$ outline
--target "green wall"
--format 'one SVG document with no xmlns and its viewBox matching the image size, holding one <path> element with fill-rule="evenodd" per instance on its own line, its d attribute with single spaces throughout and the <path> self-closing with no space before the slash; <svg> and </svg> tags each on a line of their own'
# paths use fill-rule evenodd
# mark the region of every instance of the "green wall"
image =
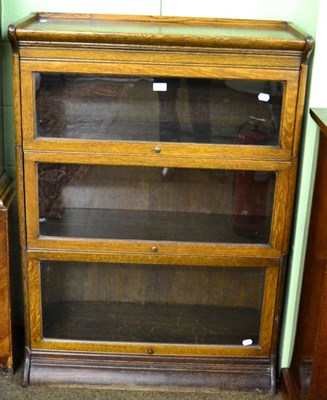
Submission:
<svg viewBox="0 0 327 400">
<path fill-rule="evenodd" d="M 230 0 L 221 7 L 221 2 L 214 2 L 210 0 L 193 1 L 181 0 L 131 0 L 95 0 L 83 3 L 79 0 L 0 0 L 2 7 L 1 23 L 2 27 L 3 79 L 3 106 L 5 141 L 5 162 L 7 171 L 14 176 L 14 155 L 13 106 L 11 82 L 10 47 L 6 38 L 6 31 L 8 24 L 35 11 L 77 12 L 94 13 L 118 13 L 160 15 L 175 15 L 232 18 L 271 19 L 292 21 L 295 25 L 314 37 L 316 42 L 315 54 L 311 59 L 311 69 L 307 99 L 307 104 L 302 145 L 302 154 L 300 164 L 299 190 L 297 196 L 296 217 L 295 221 L 291 257 L 290 257 L 288 282 L 286 286 L 286 298 L 280 350 L 280 363 L 282 367 L 288 367 L 291 358 L 294 338 L 306 240 L 314 171 L 316 148 L 316 127 L 308 115 L 308 107 L 327 107 L 327 100 L 321 96 L 321 89 L 323 81 L 327 88 L 325 74 L 322 69 L 327 65 L 324 47 L 327 38 L 325 25 L 327 13 L 325 0 Z"/>
<path fill-rule="evenodd" d="M 308 2 L 298 1 L 299 7 L 293 19 L 299 27 L 312 35 L 315 40 L 315 47 L 310 62 L 310 68 L 307 93 L 307 99 L 303 131 L 302 146 L 298 184 L 292 246 L 289 265 L 288 283 L 287 283 L 282 331 L 280 345 L 280 366 L 285 368 L 290 365 L 296 330 L 296 325 L 305 257 L 308 228 L 315 171 L 318 140 L 318 131 L 317 127 L 309 115 L 309 108 L 327 108 L 326 90 L 321 89 L 327 87 L 327 76 L 325 69 L 327 62 L 326 44 L 327 34 L 326 20 L 327 16 L 327 2 L 323 0 L 317 0 Z"/>
</svg>

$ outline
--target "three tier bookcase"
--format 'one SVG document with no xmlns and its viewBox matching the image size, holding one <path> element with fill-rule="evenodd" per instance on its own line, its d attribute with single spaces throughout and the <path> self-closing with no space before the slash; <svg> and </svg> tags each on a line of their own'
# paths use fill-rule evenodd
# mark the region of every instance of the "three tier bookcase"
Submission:
<svg viewBox="0 0 327 400">
<path fill-rule="evenodd" d="M 313 41 L 285 22 L 105 15 L 54 14 L 38 13 L 8 28 L 13 51 L 18 190 L 26 322 L 25 384 L 93 385 L 119 388 L 238 389 L 275 391 L 275 360 L 284 280 L 289 243 L 308 59 Z"/>
</svg>

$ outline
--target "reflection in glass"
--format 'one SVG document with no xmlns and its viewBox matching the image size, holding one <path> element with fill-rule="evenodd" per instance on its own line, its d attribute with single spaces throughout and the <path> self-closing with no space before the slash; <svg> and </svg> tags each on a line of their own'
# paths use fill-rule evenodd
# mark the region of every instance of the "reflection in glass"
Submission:
<svg viewBox="0 0 327 400">
<path fill-rule="evenodd" d="M 40 227 L 40 234 L 49 236 L 95 238 L 221 243 L 269 243 L 276 172 L 258 171 L 232 171 L 204 169 L 106 166 L 96 165 L 38 163 L 38 196 Z"/>
<path fill-rule="evenodd" d="M 209 344 L 242 345 L 243 340 L 251 340 L 254 346 L 259 344 L 260 327 L 265 277 L 265 268 L 256 268 L 196 267 L 190 266 L 125 264 L 41 261 L 41 280 L 43 337 L 47 338 L 81 340 L 193 344 Z"/>
<path fill-rule="evenodd" d="M 35 73 L 37 136 L 76 139 L 84 139 L 180 142 L 232 144 L 278 145 L 282 102 L 284 83 L 273 81 L 228 80 L 210 79 L 134 77 L 51 73 Z"/>
</svg>

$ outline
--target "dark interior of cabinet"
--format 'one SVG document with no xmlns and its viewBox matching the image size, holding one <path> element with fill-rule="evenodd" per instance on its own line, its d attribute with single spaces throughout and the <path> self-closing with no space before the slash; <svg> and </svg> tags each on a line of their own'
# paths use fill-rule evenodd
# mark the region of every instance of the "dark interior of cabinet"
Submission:
<svg viewBox="0 0 327 400">
<path fill-rule="evenodd" d="M 187 266 L 92 263 L 41 261 L 41 279 L 43 336 L 47 338 L 79 340 L 165 343 L 242 345 L 243 340 L 251 340 L 254 346 L 259 343 L 259 339 L 265 277 L 265 268 L 191 267 Z"/>
<path fill-rule="evenodd" d="M 38 182 L 40 229 L 40 234 L 48 236 L 119 239 L 228 243 L 269 243 L 276 174 L 275 172 L 257 171 L 237 171 L 177 168 L 125 167 L 38 163 Z"/>
<path fill-rule="evenodd" d="M 44 73 L 34 74 L 36 91 L 36 136 L 72 139 L 84 139 L 165 142 L 179 142 L 278 146 L 284 83 L 276 81 L 173 78 L 136 77 L 74 74 Z"/>
</svg>

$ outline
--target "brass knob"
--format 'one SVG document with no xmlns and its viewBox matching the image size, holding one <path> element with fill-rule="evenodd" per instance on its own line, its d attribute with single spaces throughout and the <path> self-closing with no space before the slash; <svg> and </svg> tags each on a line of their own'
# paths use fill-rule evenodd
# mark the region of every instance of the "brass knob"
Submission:
<svg viewBox="0 0 327 400">
<path fill-rule="evenodd" d="M 152 246 L 151 251 L 153 252 L 157 252 L 158 250 L 157 246 Z"/>
<path fill-rule="evenodd" d="M 154 150 L 156 153 L 160 153 L 161 152 L 161 148 L 158 146 L 157 147 L 156 146 Z"/>
<path fill-rule="evenodd" d="M 155 354 L 154 353 L 154 352 L 153 348 L 148 348 L 148 351 L 147 351 L 149 355 Z"/>
</svg>

